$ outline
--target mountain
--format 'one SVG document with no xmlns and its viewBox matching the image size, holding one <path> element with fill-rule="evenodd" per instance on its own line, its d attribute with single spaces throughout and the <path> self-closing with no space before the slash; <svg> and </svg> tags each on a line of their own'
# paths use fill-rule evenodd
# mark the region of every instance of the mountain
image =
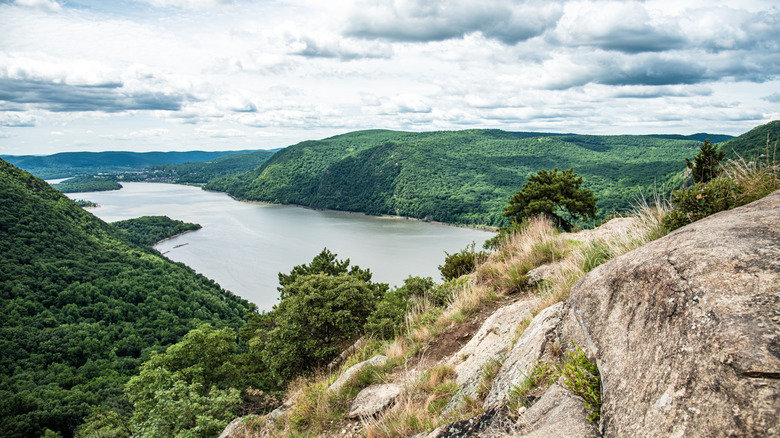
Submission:
<svg viewBox="0 0 780 438">
<path fill-rule="evenodd" d="M 317 141 L 306 141 L 283 149 L 258 168 L 243 175 L 210 181 L 205 188 L 226 192 L 239 198 L 320 208 L 406 216 L 452 223 L 498 225 L 503 224 L 503 208 L 511 195 L 521 188 L 528 176 L 541 169 L 571 168 L 584 178 L 584 188 L 591 189 L 599 200 L 598 207 L 602 214 L 625 209 L 642 192 L 649 193 L 654 185 L 678 185 L 686 158 L 693 157 L 701 143 L 697 136 L 678 136 L 630 135 L 610 136 L 476 130 L 415 133 L 380 130 L 354 132 Z"/>
<path fill-rule="evenodd" d="M 121 410 L 128 405 L 122 393 L 123 385 L 154 352 L 180 341 L 185 334 L 205 323 L 218 327 L 243 328 L 249 304 L 182 264 L 172 262 L 153 250 L 130 242 L 122 232 L 94 217 L 40 179 L 0 159 L 0 303 L 2 307 L 0 314 L 0 427 L 3 436 L 16 437 L 41 436 L 47 428 L 69 438 L 95 405 L 106 404 Z"/>
<path fill-rule="evenodd" d="M 98 173 L 139 170 L 153 165 L 164 164 L 177 164 L 212 160 L 227 155 L 254 152 L 249 150 L 225 151 L 210 152 L 206 151 L 168 152 L 147 152 L 143 153 L 118 151 L 94 152 L 66 152 L 43 156 L 29 155 L 14 156 L 10 155 L 0 156 L 4 160 L 39 177 L 47 179 L 72 177 L 72 176 Z"/>
<path fill-rule="evenodd" d="M 758 126 L 746 133 L 739 136 L 720 145 L 720 149 L 725 152 L 727 157 L 734 158 L 741 157 L 748 160 L 758 156 L 765 155 L 767 151 L 767 145 L 769 148 L 769 159 L 772 160 L 776 155 L 776 150 L 780 136 L 780 119 L 766 124 Z"/>
</svg>

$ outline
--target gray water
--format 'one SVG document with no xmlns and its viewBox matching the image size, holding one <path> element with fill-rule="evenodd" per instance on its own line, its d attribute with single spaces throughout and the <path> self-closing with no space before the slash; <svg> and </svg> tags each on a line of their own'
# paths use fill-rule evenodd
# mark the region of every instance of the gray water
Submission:
<svg viewBox="0 0 780 438">
<path fill-rule="evenodd" d="M 123 183 L 123 190 L 116 191 L 67 194 L 73 199 L 86 199 L 101 205 L 88 211 L 108 222 L 149 215 L 164 215 L 174 219 L 201 224 L 204 228 L 158 243 L 155 248 L 172 260 L 185 263 L 196 271 L 218 282 L 221 286 L 254 303 L 262 310 L 269 310 L 277 301 L 278 272 L 290 272 L 293 266 L 310 262 L 325 246 L 340 259 L 349 258 L 352 263 L 371 270 L 374 280 L 397 286 L 408 276 L 429 276 L 440 282 L 438 266 L 444 262 L 445 252 L 457 252 L 473 241 L 479 247 L 494 234 L 489 232 L 396 218 L 380 218 L 351 213 L 319 211 L 298 207 L 239 202 L 222 193 L 207 192 L 195 187 L 167 184 L 143 183 Z"/>
</svg>

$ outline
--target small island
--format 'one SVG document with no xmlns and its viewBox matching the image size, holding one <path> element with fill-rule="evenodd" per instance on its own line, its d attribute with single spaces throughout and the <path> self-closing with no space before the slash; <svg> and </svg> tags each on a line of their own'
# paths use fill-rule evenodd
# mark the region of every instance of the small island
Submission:
<svg viewBox="0 0 780 438">
<path fill-rule="evenodd" d="M 178 220 L 173 220 L 166 216 L 145 216 L 136 218 L 113 222 L 111 224 L 126 234 L 127 238 L 134 243 L 147 246 L 151 246 L 161 241 L 190 231 L 194 231 L 202 228 L 200 224 L 188 223 Z"/>
<path fill-rule="evenodd" d="M 91 201 L 82 199 L 78 199 L 73 201 L 80 207 L 85 208 L 95 208 L 99 207 L 99 205 Z"/>
</svg>

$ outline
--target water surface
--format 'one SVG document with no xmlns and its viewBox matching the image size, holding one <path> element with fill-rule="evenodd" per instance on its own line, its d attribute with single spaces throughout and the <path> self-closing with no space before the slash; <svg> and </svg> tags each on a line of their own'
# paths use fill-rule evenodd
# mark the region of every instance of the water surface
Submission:
<svg viewBox="0 0 780 438">
<path fill-rule="evenodd" d="M 239 202 L 222 193 L 207 192 L 195 187 L 167 184 L 143 183 L 123 183 L 123 190 L 116 191 L 67 194 L 73 199 L 86 199 L 101 205 L 88 211 L 108 222 L 149 215 L 165 215 L 171 218 L 201 224 L 203 228 L 157 244 L 155 248 L 174 261 L 183 262 L 198 272 L 218 282 L 221 286 L 254 303 L 262 310 L 269 310 L 277 301 L 278 272 L 288 272 L 296 265 L 307 263 L 325 247 L 343 259 L 349 258 L 352 263 L 371 270 L 374 280 L 399 286 L 408 275 L 429 276 L 440 282 L 437 266 L 443 263 L 445 252 L 457 252 L 473 241 L 479 247 L 494 234 L 489 232 L 396 218 L 378 218 L 360 214 L 314 210 L 298 207 Z"/>
</svg>

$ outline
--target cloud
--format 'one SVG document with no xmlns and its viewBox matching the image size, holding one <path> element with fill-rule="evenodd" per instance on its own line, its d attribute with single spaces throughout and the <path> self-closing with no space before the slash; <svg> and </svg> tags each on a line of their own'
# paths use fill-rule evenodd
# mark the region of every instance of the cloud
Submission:
<svg viewBox="0 0 780 438">
<path fill-rule="evenodd" d="M 638 3 L 606 2 L 574 2 L 566 5 L 565 12 L 549 37 L 553 42 L 572 47 L 591 46 L 606 50 L 613 50 L 627 53 L 658 52 L 682 48 L 686 42 L 675 20 L 663 18 L 653 18 L 643 4 Z"/>
<path fill-rule="evenodd" d="M 167 8 L 171 7 L 183 9 L 202 9 L 213 8 L 233 4 L 233 0 L 134 0 L 141 2 L 146 3 L 159 8 Z"/>
<path fill-rule="evenodd" d="M 332 58 L 344 61 L 369 58 L 380 59 L 387 59 L 392 57 L 393 53 L 392 47 L 388 44 L 373 43 L 371 44 L 360 43 L 351 39 L 341 38 L 337 39 L 333 38 L 323 39 L 318 40 L 313 37 L 301 36 L 299 37 L 291 37 L 289 43 L 290 49 L 290 53 L 306 57 Z"/>
<path fill-rule="evenodd" d="M 644 99 L 666 97 L 682 97 L 709 96 L 713 94 L 712 88 L 705 86 L 698 85 L 694 86 L 643 86 L 622 86 L 616 88 L 609 93 L 610 96 L 616 98 L 640 98 Z"/>
<path fill-rule="evenodd" d="M 62 6 L 56 1 L 52 0 L 15 0 L 14 4 L 18 6 L 37 9 L 47 12 L 59 12 L 62 10 Z"/>
<path fill-rule="evenodd" d="M 167 135 L 169 131 L 163 128 L 153 128 L 151 129 L 146 129 L 142 130 L 132 131 L 128 133 L 118 134 L 113 134 L 101 135 L 100 138 L 112 140 L 134 140 L 150 138 L 155 137 L 159 137 Z"/>
<path fill-rule="evenodd" d="M 29 114 L 20 112 L 21 113 L 11 112 L 0 112 L 0 126 L 13 127 L 31 127 L 36 126 L 36 121 L 35 117 Z"/>
<path fill-rule="evenodd" d="M 120 84 L 92 85 L 72 85 L 61 83 L 32 80 L 2 78 L 0 82 L 0 101 L 4 101 L 19 104 L 29 104 L 35 107 L 54 112 L 68 112 L 91 111 L 116 112 L 131 110 L 156 110 L 173 111 L 180 110 L 186 101 L 194 100 L 193 96 L 180 93 L 169 93 L 150 91 L 127 93 Z"/>
<path fill-rule="evenodd" d="M 375 114 L 386 115 L 411 114 L 424 114 L 431 113 L 432 107 L 419 97 L 411 94 L 404 94 L 392 97 L 379 97 L 367 94 L 362 95 L 363 105 Z"/>
<path fill-rule="evenodd" d="M 761 99 L 774 103 L 780 103 L 780 92 L 777 92 L 770 95 L 764 97 Z"/>
<path fill-rule="evenodd" d="M 346 31 L 347 35 L 370 39 L 383 39 L 395 41 L 417 42 L 438 41 L 462 37 L 470 33 L 479 32 L 488 38 L 496 39 L 508 44 L 514 44 L 540 35 L 547 29 L 555 24 L 562 13 L 561 8 L 557 3 L 544 1 L 506 2 L 494 0 L 485 0 L 478 2 L 467 0 L 374 0 L 359 3 L 348 20 Z"/>
</svg>

